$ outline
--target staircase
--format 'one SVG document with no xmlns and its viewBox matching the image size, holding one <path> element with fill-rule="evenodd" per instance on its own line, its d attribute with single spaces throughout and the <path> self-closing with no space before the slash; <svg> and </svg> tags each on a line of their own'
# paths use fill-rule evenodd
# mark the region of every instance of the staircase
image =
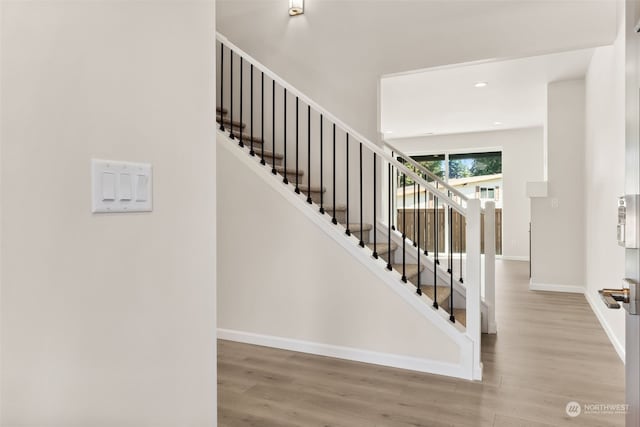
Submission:
<svg viewBox="0 0 640 427">
<path fill-rule="evenodd" d="M 411 286 L 423 306 L 440 314 L 438 322 L 448 322 L 451 335 L 463 333 L 473 344 L 473 351 L 467 358 L 479 367 L 480 328 L 487 332 L 488 312 L 493 308 L 480 301 L 481 288 L 489 284 L 480 276 L 480 206 L 478 201 L 463 200 L 444 182 L 417 169 L 396 150 L 380 147 L 361 136 L 223 37 L 218 34 L 218 104 L 216 121 L 226 140 L 253 158 L 278 181 L 300 196 L 300 209 L 312 209 L 342 233 L 343 237 L 371 255 L 367 268 L 395 272 L 401 282 Z M 407 206 L 431 206 L 434 216 L 421 219 L 414 215 L 410 234 L 408 229 Z M 460 242 L 454 240 L 454 229 L 457 224 Z M 484 262 L 493 262 L 493 258 L 485 255 Z M 475 372 L 471 376 L 477 379 L 481 373 Z M 465 234 L 464 251 L 461 241 Z"/>
</svg>

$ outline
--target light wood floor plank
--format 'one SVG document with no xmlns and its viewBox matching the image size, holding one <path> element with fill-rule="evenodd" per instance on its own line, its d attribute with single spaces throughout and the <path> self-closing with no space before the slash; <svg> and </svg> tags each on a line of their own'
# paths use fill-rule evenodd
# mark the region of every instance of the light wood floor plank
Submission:
<svg viewBox="0 0 640 427">
<path fill-rule="evenodd" d="M 583 295 L 528 291 L 528 264 L 520 262 L 497 261 L 497 336 L 483 335 L 482 356 L 484 369 L 482 382 L 473 382 L 397 369 L 219 340 L 218 366 L 219 426 L 346 426 L 367 426 L 402 427 L 406 426 L 457 427 L 492 426 L 496 427 L 603 426 L 624 426 L 624 415 L 583 414 L 571 419 L 564 410 L 569 400 L 581 403 L 624 403 L 624 368 L 585 299 Z"/>
</svg>

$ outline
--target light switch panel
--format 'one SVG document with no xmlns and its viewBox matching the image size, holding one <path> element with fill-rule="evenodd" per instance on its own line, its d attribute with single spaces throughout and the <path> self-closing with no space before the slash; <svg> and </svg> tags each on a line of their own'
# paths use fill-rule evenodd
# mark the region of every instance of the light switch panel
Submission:
<svg viewBox="0 0 640 427">
<path fill-rule="evenodd" d="M 152 211 L 152 169 L 151 164 L 92 159 L 92 213 L 121 212 L 145 212 Z"/>
</svg>

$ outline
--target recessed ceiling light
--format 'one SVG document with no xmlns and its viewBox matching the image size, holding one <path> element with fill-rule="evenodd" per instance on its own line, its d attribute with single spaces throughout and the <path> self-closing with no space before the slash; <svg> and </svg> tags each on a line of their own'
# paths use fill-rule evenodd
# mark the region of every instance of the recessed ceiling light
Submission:
<svg viewBox="0 0 640 427">
<path fill-rule="evenodd" d="M 387 134 L 391 134 L 394 132 L 392 131 L 388 130 L 390 131 L 386 131 L 383 133 Z"/>
<path fill-rule="evenodd" d="M 497 126 L 499 126 L 503 124 L 503 123 L 499 121 L 495 121 L 493 124 Z"/>
<path fill-rule="evenodd" d="M 488 82 L 484 81 L 478 81 L 480 82 L 476 82 L 474 86 L 477 88 L 483 88 L 488 86 Z"/>
</svg>

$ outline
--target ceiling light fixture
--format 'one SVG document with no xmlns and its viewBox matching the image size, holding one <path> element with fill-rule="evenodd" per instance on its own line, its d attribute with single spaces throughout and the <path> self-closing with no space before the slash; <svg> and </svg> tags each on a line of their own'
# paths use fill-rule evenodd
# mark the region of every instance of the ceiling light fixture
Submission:
<svg viewBox="0 0 640 427">
<path fill-rule="evenodd" d="M 304 13 L 304 0 L 289 0 L 289 15 L 291 16 L 295 16 L 300 15 Z"/>
<path fill-rule="evenodd" d="M 484 81 L 480 81 L 475 83 L 474 87 L 479 88 L 483 88 L 488 86 L 488 82 Z"/>
<path fill-rule="evenodd" d="M 503 123 L 499 121 L 495 121 L 493 124 L 497 126 L 499 126 L 503 124 Z"/>
</svg>

